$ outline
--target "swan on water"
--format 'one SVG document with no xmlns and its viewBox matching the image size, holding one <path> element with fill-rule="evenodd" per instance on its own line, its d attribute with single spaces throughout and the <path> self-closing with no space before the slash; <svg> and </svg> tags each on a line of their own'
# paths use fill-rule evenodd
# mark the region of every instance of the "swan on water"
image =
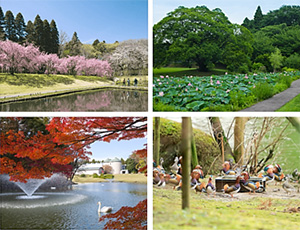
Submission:
<svg viewBox="0 0 300 230">
<path fill-rule="evenodd" d="M 105 206 L 101 208 L 101 204 L 100 200 L 97 204 L 99 205 L 98 209 L 98 213 L 107 213 L 112 211 L 112 207 L 106 206 Z"/>
</svg>

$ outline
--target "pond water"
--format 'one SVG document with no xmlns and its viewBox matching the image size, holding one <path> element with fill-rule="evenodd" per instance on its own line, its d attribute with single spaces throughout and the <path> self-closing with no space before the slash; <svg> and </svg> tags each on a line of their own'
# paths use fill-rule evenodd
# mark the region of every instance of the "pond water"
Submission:
<svg viewBox="0 0 300 230">
<path fill-rule="evenodd" d="M 104 90 L 83 92 L 81 93 L 71 94 L 60 96 L 24 101 L 9 103 L 7 103 L 0 105 L 0 111 L 56 111 L 60 112 L 77 111 L 122 111 L 148 111 L 148 95 L 147 91 L 136 91 L 112 89 L 106 89 Z"/>
<path fill-rule="evenodd" d="M 108 182 L 106 183 L 92 183 L 75 185 L 72 190 L 63 193 L 59 192 L 43 193 L 35 193 L 31 199 L 24 199 L 24 194 L 18 193 L 14 193 L 0 194 L 1 205 L 0 208 L 0 229 L 102 229 L 106 222 L 99 222 L 98 207 L 97 202 L 101 200 L 102 206 L 109 206 L 113 207 L 113 212 L 117 212 L 122 206 L 135 206 L 147 197 L 147 188 L 146 184 L 138 184 L 115 182 Z"/>
</svg>

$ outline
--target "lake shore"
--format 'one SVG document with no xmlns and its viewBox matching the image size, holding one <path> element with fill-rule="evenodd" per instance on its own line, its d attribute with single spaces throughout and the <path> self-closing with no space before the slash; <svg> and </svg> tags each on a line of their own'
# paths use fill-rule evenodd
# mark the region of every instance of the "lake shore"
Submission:
<svg viewBox="0 0 300 230">
<path fill-rule="evenodd" d="M 116 182 L 135 183 L 139 183 L 146 184 L 147 182 L 147 177 L 143 174 L 117 174 L 115 175 L 114 176 L 114 180 L 112 181 Z M 76 175 L 73 180 L 74 183 L 91 183 L 104 182 L 108 182 L 110 181 L 100 178 L 93 178 L 92 176 L 80 177 Z"/>
<path fill-rule="evenodd" d="M 129 78 L 133 84 L 134 76 L 120 78 L 118 82 L 114 82 L 114 81 L 105 77 L 85 76 L 56 75 L 32 74 L 16 74 L 14 75 L 0 74 L 0 104 L 18 101 L 22 101 L 63 95 L 84 92 L 95 90 L 115 89 L 138 90 L 147 90 L 148 80 L 148 76 L 136 76 L 136 78 L 140 79 L 138 86 L 123 86 L 122 82 L 123 78 Z"/>
</svg>

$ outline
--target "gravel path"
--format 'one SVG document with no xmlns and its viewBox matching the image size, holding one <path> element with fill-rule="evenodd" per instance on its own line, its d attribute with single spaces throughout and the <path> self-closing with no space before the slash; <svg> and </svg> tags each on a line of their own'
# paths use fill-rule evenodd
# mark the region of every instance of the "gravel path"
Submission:
<svg viewBox="0 0 300 230">
<path fill-rule="evenodd" d="M 292 81 L 291 87 L 280 93 L 275 95 L 272 97 L 268 99 L 258 103 L 250 107 L 243 110 L 240 111 L 242 112 L 249 112 L 253 111 L 254 112 L 258 111 L 265 112 L 269 111 L 272 112 L 277 110 L 280 108 L 295 97 L 300 94 L 300 79 L 297 80 L 293 82 Z"/>
</svg>

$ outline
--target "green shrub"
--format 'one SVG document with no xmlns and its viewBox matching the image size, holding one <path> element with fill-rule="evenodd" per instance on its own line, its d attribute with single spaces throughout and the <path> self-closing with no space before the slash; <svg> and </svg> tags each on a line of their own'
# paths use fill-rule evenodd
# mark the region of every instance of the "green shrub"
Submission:
<svg viewBox="0 0 300 230">
<path fill-rule="evenodd" d="M 95 173 L 91 176 L 94 178 L 100 178 L 100 176 L 96 173 Z"/>
<path fill-rule="evenodd" d="M 281 83 L 277 83 L 274 87 L 274 92 L 272 93 L 276 94 L 281 92 L 287 89 L 288 88 L 286 84 Z"/>
<path fill-rule="evenodd" d="M 86 177 L 86 175 L 85 174 L 81 174 L 80 177 Z"/>
<path fill-rule="evenodd" d="M 114 175 L 110 174 L 102 174 L 98 177 L 104 179 L 113 179 L 114 177 Z"/>
<path fill-rule="evenodd" d="M 252 89 L 252 92 L 253 94 L 257 99 L 259 101 L 267 99 L 273 96 L 274 94 L 274 89 L 272 85 L 265 82 L 263 83 L 258 83 L 255 88 Z"/>
<path fill-rule="evenodd" d="M 249 69 L 247 64 L 245 63 L 243 63 L 243 64 L 239 66 L 238 71 L 239 73 L 243 73 L 244 74 L 248 73 Z"/>
<path fill-rule="evenodd" d="M 289 72 L 298 71 L 298 69 L 291 68 L 285 67 L 281 69 L 283 70 L 281 71 Z"/>
</svg>

